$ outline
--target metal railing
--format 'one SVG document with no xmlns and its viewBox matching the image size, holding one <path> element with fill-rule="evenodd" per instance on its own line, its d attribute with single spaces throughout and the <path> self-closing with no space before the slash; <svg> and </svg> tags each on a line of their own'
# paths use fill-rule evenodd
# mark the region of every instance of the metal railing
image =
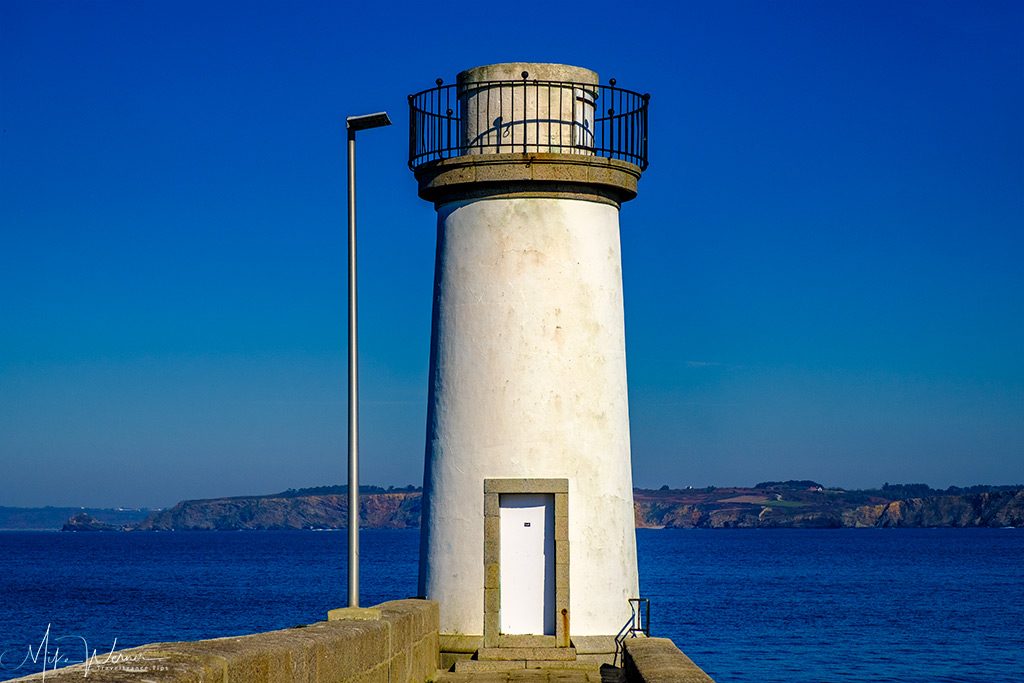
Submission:
<svg viewBox="0 0 1024 683">
<path fill-rule="evenodd" d="M 601 156 L 626 161 L 645 169 L 648 164 L 648 108 L 650 96 L 617 87 L 614 78 L 606 85 L 530 79 L 525 71 L 522 80 L 487 81 L 445 85 L 439 77 L 434 87 L 409 96 L 410 118 L 409 164 L 412 170 L 434 161 L 475 154 L 550 152 Z"/>
<path fill-rule="evenodd" d="M 632 613 L 629 620 L 622 627 L 615 638 L 616 647 L 613 664 L 617 666 L 623 654 L 623 643 L 628 638 L 634 638 L 641 634 L 646 637 L 650 637 L 650 602 L 648 598 L 628 598 Z"/>
</svg>

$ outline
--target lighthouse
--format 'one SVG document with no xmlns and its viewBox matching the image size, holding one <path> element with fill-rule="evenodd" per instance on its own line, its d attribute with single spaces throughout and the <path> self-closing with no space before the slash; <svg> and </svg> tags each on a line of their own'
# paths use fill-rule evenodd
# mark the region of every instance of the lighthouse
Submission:
<svg viewBox="0 0 1024 683">
<path fill-rule="evenodd" d="M 593 70 L 560 64 L 508 63 L 476 67 L 410 97 L 410 165 L 417 179 L 419 196 L 434 204 L 438 216 L 429 377 L 419 589 L 422 596 L 440 601 L 442 633 L 479 639 L 482 648 L 529 647 L 571 648 L 574 638 L 615 635 L 631 617 L 630 599 L 639 595 L 632 488 L 619 222 L 620 206 L 636 196 L 638 180 L 647 164 L 647 96 L 601 82 Z"/>
</svg>

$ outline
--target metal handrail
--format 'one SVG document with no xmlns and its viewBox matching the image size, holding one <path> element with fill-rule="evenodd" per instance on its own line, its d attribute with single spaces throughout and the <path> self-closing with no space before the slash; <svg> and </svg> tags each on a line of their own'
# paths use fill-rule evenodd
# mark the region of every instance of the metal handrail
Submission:
<svg viewBox="0 0 1024 683">
<path fill-rule="evenodd" d="M 630 637 L 637 637 L 637 633 L 641 633 L 646 637 L 650 637 L 650 602 L 648 598 L 628 598 L 632 614 L 615 637 L 616 649 L 612 665 L 617 665 L 622 652 L 624 641 Z"/>
<path fill-rule="evenodd" d="M 646 169 L 648 165 L 648 108 L 650 96 L 617 87 L 614 78 L 606 85 L 524 78 L 520 80 L 499 80 L 447 85 L 438 77 L 435 86 L 409 96 L 410 118 L 409 167 L 414 170 L 428 163 L 470 154 L 542 151 L 572 154 L 588 154 L 622 160 Z M 476 117 L 472 123 L 463 119 L 464 97 L 486 92 L 485 103 L 474 102 Z M 470 131 L 465 127 L 470 123 L 476 124 L 471 130 L 481 132 L 471 140 L 464 140 Z M 541 102 L 546 102 L 545 116 L 539 115 Z M 535 111 L 527 111 L 531 96 Z M 502 118 L 505 113 L 511 113 L 508 122 Z"/>
</svg>

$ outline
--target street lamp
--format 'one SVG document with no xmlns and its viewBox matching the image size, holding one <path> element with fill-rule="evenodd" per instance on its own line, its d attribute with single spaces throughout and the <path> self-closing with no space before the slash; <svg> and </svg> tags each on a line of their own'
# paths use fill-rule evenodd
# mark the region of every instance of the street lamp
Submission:
<svg viewBox="0 0 1024 683">
<path fill-rule="evenodd" d="M 359 489 L 358 466 L 358 358 L 357 335 L 357 281 L 356 258 L 355 159 L 356 131 L 392 125 L 386 112 L 372 114 L 346 117 L 348 148 L 348 343 L 349 348 L 348 363 L 348 496 L 349 508 L 348 541 L 348 591 L 350 608 L 359 608 Z"/>
</svg>

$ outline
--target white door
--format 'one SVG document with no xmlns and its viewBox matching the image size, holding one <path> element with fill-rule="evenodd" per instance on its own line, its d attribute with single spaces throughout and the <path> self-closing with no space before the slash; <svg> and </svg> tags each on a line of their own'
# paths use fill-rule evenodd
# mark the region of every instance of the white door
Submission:
<svg viewBox="0 0 1024 683">
<path fill-rule="evenodd" d="M 501 494 L 500 499 L 500 616 L 501 634 L 555 634 L 554 600 L 555 596 L 554 576 L 555 570 L 554 539 L 554 500 L 552 494 Z"/>
</svg>

